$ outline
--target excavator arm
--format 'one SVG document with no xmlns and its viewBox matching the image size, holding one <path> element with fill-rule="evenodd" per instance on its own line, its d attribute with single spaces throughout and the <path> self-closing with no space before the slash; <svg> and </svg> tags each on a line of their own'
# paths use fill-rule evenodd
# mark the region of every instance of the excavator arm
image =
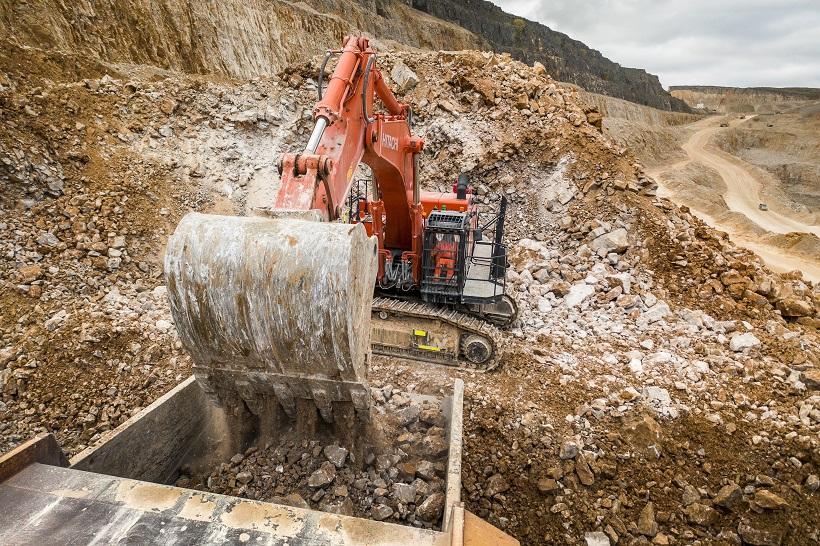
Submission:
<svg viewBox="0 0 820 546">
<path fill-rule="evenodd" d="M 365 37 L 347 37 L 339 60 L 327 88 L 313 110 L 315 125 L 304 152 L 300 154 L 285 154 L 280 164 L 281 186 L 274 208 L 278 210 L 318 210 L 325 220 L 333 221 L 340 217 L 342 204 L 351 187 L 355 169 L 363 159 L 372 169 L 382 192 L 391 195 L 395 193 L 403 202 L 403 208 L 407 209 L 407 191 L 413 191 L 415 184 L 413 167 L 414 155 L 421 152 L 424 141 L 411 137 L 408 122 L 410 110 L 406 104 L 399 103 L 375 65 L 376 54 Z M 387 110 L 387 114 L 376 114 L 373 107 L 377 96 Z"/>
<path fill-rule="evenodd" d="M 274 208 L 280 215 L 292 211 L 314 210 L 325 221 L 335 221 L 342 215 L 342 206 L 350 191 L 356 168 L 362 161 L 370 167 L 378 197 L 371 205 L 375 224 L 369 232 L 377 237 L 380 254 L 378 280 L 384 275 L 384 261 L 390 259 L 388 248 L 401 250 L 416 268 L 420 267 L 422 220 L 417 170 L 417 158 L 423 149 L 424 141 L 410 134 L 410 107 L 398 101 L 376 66 L 376 54 L 365 37 L 347 37 L 328 86 L 314 109 L 315 126 L 305 149 L 301 154 L 285 154 L 280 164 L 281 185 Z M 375 113 L 375 98 L 380 100 L 387 113 Z"/>
</svg>

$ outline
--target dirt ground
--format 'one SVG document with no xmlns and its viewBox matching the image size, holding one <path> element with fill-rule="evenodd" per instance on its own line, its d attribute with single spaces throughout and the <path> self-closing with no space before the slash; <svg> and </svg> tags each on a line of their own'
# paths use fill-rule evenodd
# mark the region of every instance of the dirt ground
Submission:
<svg viewBox="0 0 820 546">
<path fill-rule="evenodd" d="M 608 454 L 596 461 L 595 482 L 588 487 L 580 483 L 572 461 L 557 460 L 552 451 L 566 438 L 572 438 L 578 429 L 566 423 L 566 416 L 576 414 L 603 392 L 585 385 L 561 385 L 559 369 L 546 374 L 541 365 L 533 365 L 532 354 L 514 354 L 505 359 L 504 366 L 488 388 L 483 376 L 463 376 L 467 385 L 465 445 L 465 481 L 468 509 L 511 531 L 526 544 L 573 543 L 574 538 L 595 527 L 601 512 L 618 535 L 626 533 L 648 501 L 654 502 L 658 521 L 673 527 L 682 525 L 680 490 L 687 484 L 715 493 L 728 483 L 753 484 L 757 476 L 777 470 L 777 481 L 802 481 L 804 471 L 780 464 L 770 445 L 752 445 L 755 428 L 741 423 L 738 415 L 732 421 L 736 427 L 718 426 L 701 416 L 689 415 L 676 420 L 655 422 L 652 413 L 610 415 L 589 419 L 596 438 L 595 447 Z M 818 520 L 817 502 L 801 502 L 800 495 L 785 488 L 797 513 L 752 513 L 752 519 L 760 526 L 812 529 Z M 470 490 L 497 471 L 509 476 L 511 492 L 491 501 Z M 716 538 L 697 526 L 678 536 L 679 544 L 704 539 L 709 543 L 732 542 L 730 537 Z M 744 510 L 738 507 L 720 511 L 713 526 L 736 529 Z M 430 389 L 429 373 L 408 370 L 407 383 L 423 383 Z M 566 485 L 546 492 L 540 481 L 558 478 Z M 788 444 L 785 448 L 793 454 L 805 453 L 799 444 Z M 795 536 L 783 544 L 801 544 L 805 537 Z M 537 413 L 536 424 L 523 419 Z M 381 379 L 384 369 L 380 365 L 375 374 Z M 816 450 L 812 457 L 814 466 L 818 463 Z"/>
</svg>

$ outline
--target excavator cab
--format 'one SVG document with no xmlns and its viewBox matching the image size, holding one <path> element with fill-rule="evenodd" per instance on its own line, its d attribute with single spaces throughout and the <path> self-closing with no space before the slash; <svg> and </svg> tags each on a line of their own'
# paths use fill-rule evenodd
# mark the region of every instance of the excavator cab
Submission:
<svg viewBox="0 0 820 546">
<path fill-rule="evenodd" d="M 425 222 L 422 259 L 422 275 L 420 289 L 422 299 L 430 303 L 462 306 L 492 306 L 502 303 L 505 297 L 505 282 L 507 263 L 506 247 L 503 243 L 503 230 L 507 199 L 502 197 L 497 215 L 483 225 L 479 221 L 478 209 L 472 206 L 462 211 L 446 210 L 432 210 Z M 459 198 L 466 199 L 466 181 L 463 177 L 460 181 Z M 494 233 L 492 237 L 485 240 L 483 235 L 485 231 Z M 504 314 L 511 315 L 515 312 L 507 310 Z"/>
<path fill-rule="evenodd" d="M 424 300 L 433 303 L 459 303 L 465 282 L 466 260 L 467 250 L 471 233 L 469 215 L 463 212 L 441 210 L 431 213 L 427 219 L 424 235 L 421 292 Z"/>
</svg>

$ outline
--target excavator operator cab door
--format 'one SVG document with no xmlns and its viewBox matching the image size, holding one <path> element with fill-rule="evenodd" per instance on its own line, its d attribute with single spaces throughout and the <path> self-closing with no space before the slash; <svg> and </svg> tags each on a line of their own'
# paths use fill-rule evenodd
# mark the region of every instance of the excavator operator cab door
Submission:
<svg viewBox="0 0 820 546">
<path fill-rule="evenodd" d="M 433 303 L 460 303 L 465 279 L 466 259 L 470 227 L 470 220 L 467 213 L 455 211 L 434 211 L 428 216 L 424 233 L 421 292 L 423 300 Z"/>
</svg>

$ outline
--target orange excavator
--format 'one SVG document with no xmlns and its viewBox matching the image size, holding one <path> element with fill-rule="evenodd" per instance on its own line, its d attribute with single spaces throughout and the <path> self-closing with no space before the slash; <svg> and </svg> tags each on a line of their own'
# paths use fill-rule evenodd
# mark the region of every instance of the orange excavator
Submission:
<svg viewBox="0 0 820 546">
<path fill-rule="evenodd" d="M 511 323 L 517 311 L 513 300 L 505 295 L 506 251 L 502 240 L 506 202 L 502 197 L 498 212 L 485 222 L 481 217 L 467 175 L 461 175 L 450 193 L 421 191 L 418 162 L 425 142 L 411 134 L 412 114 L 409 105 L 399 102 L 376 66 L 377 54 L 366 37 L 346 37 L 341 51 L 328 51 L 319 74 L 319 100 L 313 111 L 315 125 L 303 153 L 286 153 L 279 164 L 281 184 L 275 204 L 248 217 L 227 217 L 193 213 L 185 216 L 170 239 L 166 255 L 166 276 L 172 311 L 179 335 L 195 361 L 195 373 L 217 392 L 230 391 L 250 405 L 264 406 L 272 396 L 290 413 L 296 410 L 296 399 L 313 399 L 325 418 L 331 420 L 333 403 L 350 402 L 362 415 L 370 404 L 364 377 L 370 352 L 487 371 L 498 364 L 497 326 Z M 361 181 L 353 177 L 360 163 L 368 165 L 372 178 Z M 325 67 L 334 55 L 340 56 L 325 90 Z M 376 111 L 377 98 L 383 111 Z"/>
</svg>

